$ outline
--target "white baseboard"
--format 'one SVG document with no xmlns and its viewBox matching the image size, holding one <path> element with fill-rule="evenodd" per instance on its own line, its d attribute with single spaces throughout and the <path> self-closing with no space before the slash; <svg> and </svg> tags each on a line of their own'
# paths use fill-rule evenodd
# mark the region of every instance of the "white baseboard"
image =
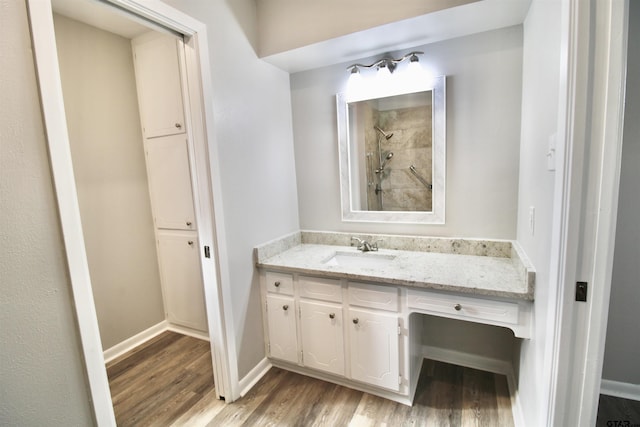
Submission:
<svg viewBox="0 0 640 427">
<path fill-rule="evenodd" d="M 103 355 L 106 364 L 152 338 L 167 330 L 168 324 L 165 320 L 121 342 L 104 351 Z"/>
<path fill-rule="evenodd" d="M 508 361 L 481 356 L 475 354 L 424 345 L 422 348 L 422 353 L 424 357 L 430 359 L 494 373 L 506 376 L 512 407 L 512 412 L 515 427 L 525 427 L 525 423 L 514 371 L 512 364 Z"/>
<path fill-rule="evenodd" d="M 635 384 L 602 379 L 600 393 L 611 396 L 640 401 L 640 384 Z"/>
<path fill-rule="evenodd" d="M 239 381 L 240 396 L 242 397 L 246 395 L 249 391 L 269 370 L 272 366 L 269 360 L 265 357 L 246 375 Z"/>
<path fill-rule="evenodd" d="M 423 356 L 430 359 L 458 365 L 471 368 L 499 374 L 506 375 L 513 370 L 510 362 L 498 359 L 481 356 L 475 354 L 425 345 L 422 345 L 422 352 Z"/>
<path fill-rule="evenodd" d="M 208 333 L 182 326 L 173 324 L 171 323 L 167 323 L 167 330 L 196 338 L 208 341 L 210 340 Z"/>
<path fill-rule="evenodd" d="M 169 323 L 165 320 L 111 347 L 102 353 L 106 363 L 108 363 L 138 346 L 160 334 L 168 330 L 185 335 L 209 341 L 209 337 L 206 333 L 188 328 Z"/>
</svg>

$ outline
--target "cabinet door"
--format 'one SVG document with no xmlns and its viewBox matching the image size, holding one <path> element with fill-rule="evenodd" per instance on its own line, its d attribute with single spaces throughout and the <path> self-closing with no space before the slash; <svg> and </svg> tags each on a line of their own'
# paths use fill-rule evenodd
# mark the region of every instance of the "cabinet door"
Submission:
<svg viewBox="0 0 640 427">
<path fill-rule="evenodd" d="M 296 319 L 294 302 L 294 298 L 290 296 L 286 296 L 267 294 L 267 311 L 268 329 L 269 351 L 271 357 L 295 363 L 298 363 L 298 348 L 296 326 Z"/>
<path fill-rule="evenodd" d="M 377 386 L 397 391 L 399 390 L 399 349 L 398 320 L 396 314 L 382 313 L 350 308 L 348 321 L 349 329 L 351 375 L 353 379 Z"/>
<path fill-rule="evenodd" d="M 149 184 L 152 208 L 156 228 L 186 230 L 192 230 L 196 228 L 194 211 L 186 135 L 175 135 L 146 141 L 145 146 Z"/>
<path fill-rule="evenodd" d="M 344 376 L 344 347 L 342 306 L 337 304 L 300 300 L 300 321 L 303 357 L 304 365 L 313 368 Z"/>
<path fill-rule="evenodd" d="M 174 231 L 159 231 L 157 235 L 158 239 L 158 250 L 160 261 L 161 278 L 167 316 L 169 322 L 206 332 L 207 328 L 207 322 L 204 298 L 204 292 L 199 259 L 199 249 L 196 232 Z"/>
<path fill-rule="evenodd" d="M 180 41 L 169 35 L 152 33 L 138 37 L 132 41 L 137 88 L 144 136 L 150 138 L 186 132 L 185 127 L 178 50 Z"/>
</svg>

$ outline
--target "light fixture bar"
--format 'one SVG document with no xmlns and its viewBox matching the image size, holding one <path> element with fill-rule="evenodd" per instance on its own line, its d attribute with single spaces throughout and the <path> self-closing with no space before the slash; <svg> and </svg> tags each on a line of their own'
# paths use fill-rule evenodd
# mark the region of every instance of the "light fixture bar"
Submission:
<svg viewBox="0 0 640 427">
<path fill-rule="evenodd" d="M 356 63 L 349 66 L 346 68 L 352 73 L 359 73 L 359 68 L 365 68 L 369 69 L 374 67 L 378 69 L 384 67 L 388 68 L 392 74 L 398 64 L 408 58 L 410 62 L 419 62 L 419 59 L 417 55 L 423 55 L 425 52 L 417 51 L 412 51 L 398 59 L 390 58 L 385 57 L 373 63 L 368 65 Z"/>
</svg>

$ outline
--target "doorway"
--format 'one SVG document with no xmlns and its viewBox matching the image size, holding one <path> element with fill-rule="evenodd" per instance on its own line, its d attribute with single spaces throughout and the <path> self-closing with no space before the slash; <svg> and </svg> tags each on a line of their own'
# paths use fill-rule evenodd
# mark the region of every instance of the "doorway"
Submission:
<svg viewBox="0 0 640 427">
<path fill-rule="evenodd" d="M 640 162 L 640 130 L 637 119 L 640 115 L 640 77 L 640 2 L 630 2 L 628 7 L 627 26 L 626 72 L 624 118 L 622 126 L 622 139 L 619 192 L 617 208 L 617 219 L 612 267 L 611 286 L 603 364 L 600 403 L 597 419 L 597 425 L 613 424 L 617 420 L 633 425 L 640 424 L 640 372 L 636 363 L 640 358 L 640 341 L 629 338 L 637 334 L 635 313 L 640 302 L 640 288 L 638 284 L 640 249 L 640 228 L 638 224 L 638 211 L 640 207 L 640 194 L 638 190 L 640 183 L 640 174 L 637 167 Z M 629 410 L 625 414 L 625 407 Z"/>
<path fill-rule="evenodd" d="M 28 8 L 44 119 L 46 126 L 48 144 L 71 282 L 90 391 L 96 419 L 99 425 L 115 425 L 98 328 L 97 319 L 78 204 L 77 192 L 73 174 L 57 58 L 51 5 L 50 1 L 28 0 Z M 229 363 L 220 279 L 221 274 L 216 250 L 222 243 L 218 237 L 221 224 L 215 222 L 215 196 L 212 191 L 211 166 L 215 166 L 216 157 L 209 154 L 208 145 L 212 138 L 212 111 L 202 100 L 208 95 L 209 63 L 200 60 L 200 54 L 206 55 L 206 37 L 199 38 L 206 30 L 203 25 L 161 3 L 143 6 L 133 1 L 126 2 L 129 11 L 123 12 L 121 2 L 114 1 L 118 6 L 118 13 L 161 27 L 166 31 L 184 36 L 186 73 L 188 92 L 187 120 L 193 132 L 190 145 L 195 159 L 192 172 L 196 200 L 196 217 L 199 224 L 198 237 L 202 250 L 201 265 L 210 338 L 211 354 L 218 397 L 226 396 L 228 402 L 234 399 L 230 386 Z M 90 2 L 102 8 L 114 6 Z"/>
</svg>

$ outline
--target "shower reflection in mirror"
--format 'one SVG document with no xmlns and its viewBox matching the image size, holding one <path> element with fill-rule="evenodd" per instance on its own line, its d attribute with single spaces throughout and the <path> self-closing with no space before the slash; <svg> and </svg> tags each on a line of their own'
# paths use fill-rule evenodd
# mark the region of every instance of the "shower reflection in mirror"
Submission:
<svg viewBox="0 0 640 427">
<path fill-rule="evenodd" d="M 432 211 L 432 196 L 429 182 L 432 175 L 432 123 L 432 91 L 426 91 L 412 94 L 368 100 L 349 104 L 349 113 L 352 130 L 359 129 L 360 131 L 351 135 L 352 139 L 363 138 L 362 144 L 366 154 L 366 207 L 367 211 Z"/>
</svg>

